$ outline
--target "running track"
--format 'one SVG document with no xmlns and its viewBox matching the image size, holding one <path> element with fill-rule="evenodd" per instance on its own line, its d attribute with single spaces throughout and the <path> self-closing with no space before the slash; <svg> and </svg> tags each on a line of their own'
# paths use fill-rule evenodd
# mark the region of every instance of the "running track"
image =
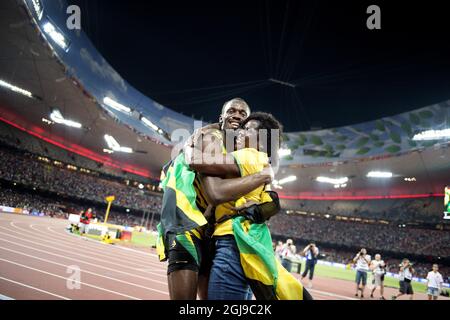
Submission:
<svg viewBox="0 0 450 320">
<path fill-rule="evenodd" d="M 141 300 L 169 300 L 167 286 L 166 265 L 159 262 L 154 250 L 132 249 L 117 245 L 108 245 L 67 233 L 64 228 L 69 224 L 65 220 L 0 213 L 0 299 L 64 300 L 81 299 L 97 299 L 120 300 L 124 299 Z M 314 282 L 314 289 L 309 290 L 316 300 L 353 300 L 354 285 L 348 281 L 324 278 L 317 278 Z M 77 267 L 81 271 L 79 282 L 68 280 Z M 386 298 L 397 291 L 393 289 L 387 289 Z M 425 295 L 417 293 L 415 299 L 424 299 Z"/>
</svg>

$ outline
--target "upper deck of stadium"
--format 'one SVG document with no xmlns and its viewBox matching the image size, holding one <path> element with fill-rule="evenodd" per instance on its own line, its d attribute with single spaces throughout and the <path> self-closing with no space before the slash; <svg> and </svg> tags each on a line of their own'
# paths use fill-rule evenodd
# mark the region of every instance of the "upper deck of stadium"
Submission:
<svg viewBox="0 0 450 320">
<path fill-rule="evenodd" d="M 2 89 L 0 93 L 0 120 L 45 141 L 91 159 L 122 170 L 150 178 L 158 178 L 161 166 L 169 159 L 172 144 L 171 135 L 177 128 L 192 132 L 195 120 L 176 112 L 139 92 L 117 73 L 100 54 L 82 30 L 70 30 L 66 28 L 67 8 L 64 1 L 22 0 L 6 0 L 0 4 L 1 38 L 3 43 L 0 58 L 1 79 L 31 93 L 31 98 Z M 291 175 L 297 175 L 297 181 L 288 185 L 280 192 L 288 197 L 310 197 L 338 196 L 342 197 L 441 194 L 444 186 L 449 182 L 449 140 L 415 140 L 414 135 L 429 130 L 440 130 L 450 127 L 450 100 L 416 110 L 368 122 L 331 129 L 303 132 L 290 132 L 285 134 L 284 148 L 290 150 L 290 154 L 282 158 L 282 167 L 278 174 L 279 179 Z M 64 117 L 80 122 L 83 126 L 82 130 L 50 124 L 42 121 L 56 108 Z M 113 135 L 120 145 L 130 147 L 135 151 L 131 154 L 116 153 L 112 154 L 105 153 L 105 134 Z M 347 188 L 338 189 L 319 183 L 315 180 L 317 176 L 348 177 Z M 367 171 L 392 171 L 394 175 L 388 184 L 385 180 L 371 180 L 366 177 Z M 404 180 L 412 177 L 423 184 Z M 60 36 L 63 43 L 55 41 Z"/>
</svg>

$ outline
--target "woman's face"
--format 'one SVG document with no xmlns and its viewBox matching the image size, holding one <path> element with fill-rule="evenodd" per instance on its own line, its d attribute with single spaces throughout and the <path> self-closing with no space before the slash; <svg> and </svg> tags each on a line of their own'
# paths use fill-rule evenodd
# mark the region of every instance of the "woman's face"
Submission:
<svg viewBox="0 0 450 320">
<path fill-rule="evenodd" d="M 256 120 L 251 120 L 245 124 L 244 128 L 239 131 L 238 135 L 236 140 L 238 148 L 247 148 L 251 147 L 254 148 L 258 148 L 258 137 L 260 125 L 260 121 Z"/>
</svg>

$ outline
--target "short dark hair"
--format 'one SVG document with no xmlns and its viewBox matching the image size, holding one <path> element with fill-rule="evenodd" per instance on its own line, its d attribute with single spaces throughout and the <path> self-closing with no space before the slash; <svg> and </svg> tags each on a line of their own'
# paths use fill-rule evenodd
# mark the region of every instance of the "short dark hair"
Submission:
<svg viewBox="0 0 450 320">
<path fill-rule="evenodd" d="M 248 108 L 249 112 L 251 112 L 251 110 L 248 104 L 244 99 L 237 97 L 225 102 L 222 108 L 221 113 L 222 114 L 223 114 L 225 109 L 228 105 L 230 103 L 238 103 L 244 105 Z"/>
<path fill-rule="evenodd" d="M 267 153 L 270 158 L 271 156 L 271 144 L 272 134 L 271 129 L 275 129 L 279 130 L 279 141 L 281 142 L 283 127 L 282 125 L 272 114 L 263 112 L 253 112 L 242 122 L 241 127 L 244 128 L 247 123 L 252 120 L 261 122 L 260 129 L 267 129 Z"/>
</svg>

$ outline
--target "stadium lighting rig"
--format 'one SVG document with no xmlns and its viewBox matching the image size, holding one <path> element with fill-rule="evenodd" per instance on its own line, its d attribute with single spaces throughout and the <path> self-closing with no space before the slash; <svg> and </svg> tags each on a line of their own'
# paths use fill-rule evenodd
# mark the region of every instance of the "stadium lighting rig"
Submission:
<svg viewBox="0 0 450 320">
<path fill-rule="evenodd" d="M 297 177 L 293 175 L 291 176 L 290 176 L 283 178 L 279 180 L 273 180 L 272 184 L 273 182 L 274 187 L 278 187 L 287 183 L 292 182 L 297 180 Z M 282 189 L 281 187 L 280 189 Z"/>
<path fill-rule="evenodd" d="M 43 16 L 43 6 L 40 0 L 31 0 L 33 7 L 38 18 L 38 20 L 41 20 Z"/>
<path fill-rule="evenodd" d="M 133 153 L 133 151 L 131 148 L 127 147 L 120 146 L 120 145 L 115 138 L 107 134 L 106 133 L 104 137 L 108 145 L 109 149 L 113 151 L 114 152 Z M 104 151 L 106 150 L 108 149 L 104 149 Z"/>
<path fill-rule="evenodd" d="M 348 177 L 335 178 L 331 178 L 322 176 L 320 176 L 316 178 L 316 181 L 319 182 L 331 184 L 336 186 L 337 185 L 344 187 L 347 185 L 345 184 L 349 181 Z M 344 184 L 345 186 L 343 186 Z"/>
<path fill-rule="evenodd" d="M 104 97 L 103 102 L 106 105 L 118 111 L 129 114 L 130 112 L 131 114 L 131 108 L 119 103 L 108 97 Z"/>
<path fill-rule="evenodd" d="M 31 98 L 35 98 L 35 97 L 31 92 L 16 86 L 5 81 L 0 79 L 0 87 L 2 87 L 9 90 L 14 92 L 25 96 Z"/>
<path fill-rule="evenodd" d="M 65 125 L 71 127 L 77 128 L 81 128 L 82 127 L 81 123 L 76 122 L 68 119 L 65 119 L 62 115 L 59 110 L 54 110 L 50 115 L 50 119 L 54 122 L 56 123 Z"/>
<path fill-rule="evenodd" d="M 141 120 L 144 124 L 157 132 L 160 133 L 160 131 L 162 131 L 159 127 L 152 122 L 152 121 L 145 117 L 142 117 Z"/>
<path fill-rule="evenodd" d="M 370 178 L 391 178 L 393 177 L 393 173 L 392 172 L 374 171 L 370 171 L 366 176 Z"/>
<path fill-rule="evenodd" d="M 44 23 L 43 28 L 43 29 L 57 45 L 65 51 L 67 51 L 69 47 L 69 42 L 63 34 L 63 33 L 59 31 L 57 27 L 52 23 L 48 21 Z"/>
<path fill-rule="evenodd" d="M 282 148 L 280 148 L 278 152 L 279 157 L 281 157 L 290 156 L 292 152 L 290 149 Z"/>
<path fill-rule="evenodd" d="M 438 130 L 429 130 L 418 133 L 413 136 L 412 140 L 419 141 L 433 140 L 450 139 L 450 128 L 446 129 Z"/>
</svg>

